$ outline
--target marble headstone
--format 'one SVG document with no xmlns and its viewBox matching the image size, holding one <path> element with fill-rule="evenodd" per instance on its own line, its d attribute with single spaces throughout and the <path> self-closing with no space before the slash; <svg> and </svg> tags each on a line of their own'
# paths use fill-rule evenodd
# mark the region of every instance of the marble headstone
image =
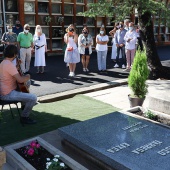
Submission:
<svg viewBox="0 0 170 170">
<path fill-rule="evenodd" d="M 65 139 L 76 146 L 76 147 L 80 148 L 98 160 L 103 162 L 111 167 L 115 169 L 122 170 L 170 170 L 170 129 L 166 127 L 156 124 L 146 120 L 140 119 L 124 114 L 120 112 L 116 112 L 81 122 L 60 128 L 59 129 L 59 134 Z"/>
</svg>

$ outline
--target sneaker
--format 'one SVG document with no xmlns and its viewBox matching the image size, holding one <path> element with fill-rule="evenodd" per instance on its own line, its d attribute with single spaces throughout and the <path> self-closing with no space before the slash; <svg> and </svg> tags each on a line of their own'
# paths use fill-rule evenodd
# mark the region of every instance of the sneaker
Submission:
<svg viewBox="0 0 170 170">
<path fill-rule="evenodd" d="M 37 123 L 36 120 L 32 120 L 31 118 L 27 117 L 21 117 L 20 120 L 21 123 L 26 124 L 33 124 Z"/>
<path fill-rule="evenodd" d="M 83 68 L 83 72 L 86 72 L 86 68 Z"/>
<path fill-rule="evenodd" d="M 68 76 L 71 77 L 72 76 L 71 71 Z"/>
<path fill-rule="evenodd" d="M 116 64 L 115 63 L 114 68 L 118 68 L 119 66 L 120 65 Z"/>
<path fill-rule="evenodd" d="M 89 70 L 90 69 L 86 68 L 86 71 L 89 72 Z"/>
<path fill-rule="evenodd" d="M 126 68 L 124 64 L 122 65 L 122 69 L 125 69 Z"/>
</svg>

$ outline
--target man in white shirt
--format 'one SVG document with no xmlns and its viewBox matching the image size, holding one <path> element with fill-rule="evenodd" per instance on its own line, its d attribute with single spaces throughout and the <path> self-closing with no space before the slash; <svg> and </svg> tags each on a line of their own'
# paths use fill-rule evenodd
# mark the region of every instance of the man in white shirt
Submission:
<svg viewBox="0 0 170 170">
<path fill-rule="evenodd" d="M 124 38 L 125 42 L 126 53 L 127 65 L 126 71 L 130 71 L 130 69 L 132 65 L 136 49 L 137 34 L 134 27 L 134 23 L 132 22 L 130 22 L 129 25 L 129 31 L 127 31 Z"/>
</svg>

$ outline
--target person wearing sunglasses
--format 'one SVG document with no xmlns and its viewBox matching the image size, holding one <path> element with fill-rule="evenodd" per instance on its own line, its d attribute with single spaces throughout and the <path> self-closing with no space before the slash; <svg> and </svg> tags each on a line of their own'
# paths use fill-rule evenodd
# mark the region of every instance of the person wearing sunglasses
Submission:
<svg viewBox="0 0 170 170">
<path fill-rule="evenodd" d="M 20 53 L 21 65 L 21 69 L 23 73 L 29 73 L 31 58 L 33 47 L 33 35 L 29 32 L 30 28 L 31 27 L 27 24 L 25 24 L 24 27 L 24 31 L 20 33 L 19 34 L 17 38 L 18 45 L 20 49 Z"/>
<path fill-rule="evenodd" d="M 77 36 L 75 28 L 73 24 L 71 24 L 67 27 L 69 28 L 66 28 L 66 32 L 67 32 L 64 37 L 64 41 L 67 45 L 65 52 L 64 58 L 64 62 L 69 64 L 69 71 L 70 69 L 69 77 L 74 77 L 75 75 L 76 63 L 80 62 L 80 55 L 78 51 L 77 45 L 78 39 L 78 34 Z"/>
<path fill-rule="evenodd" d="M 81 56 L 81 59 L 83 67 L 83 72 L 89 72 L 88 66 L 89 64 L 90 56 L 92 52 L 93 39 L 91 35 L 90 36 L 89 31 L 87 27 L 84 27 L 82 31 L 82 34 L 79 35 L 78 40 L 78 49 Z"/>
</svg>

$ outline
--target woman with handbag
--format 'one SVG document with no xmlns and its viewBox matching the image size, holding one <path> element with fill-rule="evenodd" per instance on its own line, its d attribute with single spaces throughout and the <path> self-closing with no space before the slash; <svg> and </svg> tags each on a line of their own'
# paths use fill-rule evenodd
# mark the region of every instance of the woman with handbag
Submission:
<svg viewBox="0 0 170 170">
<path fill-rule="evenodd" d="M 71 24 L 71 26 L 70 24 L 66 30 L 67 33 L 66 33 L 64 37 L 64 41 L 67 45 L 65 52 L 64 58 L 64 62 L 68 63 L 69 64 L 69 68 L 70 72 L 69 75 L 70 77 L 74 77 L 75 75 L 76 63 L 80 62 L 80 55 L 78 51 L 77 45 L 78 39 L 78 34 L 77 36 L 75 28 L 73 24 Z"/>
<path fill-rule="evenodd" d="M 83 72 L 87 72 L 89 71 L 88 67 L 91 53 L 92 53 L 93 38 L 92 37 L 89 33 L 89 31 L 87 27 L 84 27 L 82 31 L 82 34 L 79 35 L 78 40 L 78 49 L 81 56 L 81 59 L 83 67 Z"/>
</svg>

